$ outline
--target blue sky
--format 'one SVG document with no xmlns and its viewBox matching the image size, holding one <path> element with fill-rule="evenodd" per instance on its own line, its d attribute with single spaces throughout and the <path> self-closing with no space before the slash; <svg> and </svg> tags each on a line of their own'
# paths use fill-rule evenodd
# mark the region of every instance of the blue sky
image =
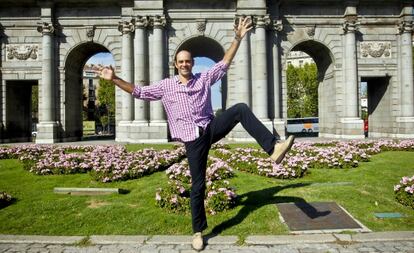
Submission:
<svg viewBox="0 0 414 253">
<path fill-rule="evenodd" d="M 111 53 L 98 53 L 91 57 L 87 62 L 87 64 L 94 64 L 111 65 L 115 65 L 114 60 Z M 193 73 L 196 73 L 205 71 L 215 64 L 216 63 L 212 60 L 206 57 L 195 57 L 195 65 L 193 68 Z M 212 88 L 212 102 L 213 108 L 214 110 L 218 109 L 222 107 L 221 98 L 221 81 L 218 81 Z"/>
</svg>

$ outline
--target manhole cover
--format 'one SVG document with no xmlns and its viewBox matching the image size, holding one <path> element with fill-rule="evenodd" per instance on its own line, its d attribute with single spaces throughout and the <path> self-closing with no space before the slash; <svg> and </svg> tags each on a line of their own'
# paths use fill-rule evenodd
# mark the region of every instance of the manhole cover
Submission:
<svg viewBox="0 0 414 253">
<path fill-rule="evenodd" d="M 349 230 L 356 229 L 360 230 L 363 229 L 347 212 L 334 202 L 299 202 L 295 203 L 283 203 L 277 204 L 280 214 L 291 231 L 323 230 Z"/>
</svg>

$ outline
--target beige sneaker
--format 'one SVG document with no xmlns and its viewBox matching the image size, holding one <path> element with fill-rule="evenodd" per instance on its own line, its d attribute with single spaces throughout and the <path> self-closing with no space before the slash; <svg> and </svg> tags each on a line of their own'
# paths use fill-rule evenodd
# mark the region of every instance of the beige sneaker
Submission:
<svg viewBox="0 0 414 253">
<path fill-rule="evenodd" d="M 285 141 L 276 143 L 274 147 L 274 150 L 272 155 L 270 156 L 272 160 L 273 160 L 278 164 L 282 161 L 286 154 L 291 148 L 295 139 L 293 135 L 290 135 Z"/>
<path fill-rule="evenodd" d="M 203 249 L 204 245 L 202 234 L 201 232 L 198 232 L 193 235 L 192 245 L 193 249 L 197 251 L 201 251 Z"/>
</svg>

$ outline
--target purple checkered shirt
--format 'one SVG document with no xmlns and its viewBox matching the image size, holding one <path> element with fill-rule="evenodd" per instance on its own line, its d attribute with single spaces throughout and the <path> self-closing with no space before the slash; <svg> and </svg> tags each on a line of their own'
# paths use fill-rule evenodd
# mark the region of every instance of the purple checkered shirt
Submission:
<svg viewBox="0 0 414 253">
<path fill-rule="evenodd" d="M 211 86 L 224 76 L 228 67 L 222 60 L 206 72 L 194 74 L 187 84 L 183 85 L 179 80 L 178 75 L 171 78 L 164 79 L 148 86 L 135 86 L 132 95 L 136 98 L 150 101 L 161 100 L 165 109 L 167 116 L 171 135 L 174 140 L 185 142 L 194 141 L 198 136 L 198 127 L 205 129 L 214 117 L 211 101 Z"/>
</svg>

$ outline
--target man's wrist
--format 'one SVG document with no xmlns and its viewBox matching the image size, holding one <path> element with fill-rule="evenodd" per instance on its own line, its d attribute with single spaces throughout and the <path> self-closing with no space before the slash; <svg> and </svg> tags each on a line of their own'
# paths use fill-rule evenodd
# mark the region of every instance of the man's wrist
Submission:
<svg viewBox="0 0 414 253">
<path fill-rule="evenodd" d="M 236 34 L 234 37 L 235 40 L 239 42 L 241 42 L 242 38 L 241 36 Z"/>
</svg>

